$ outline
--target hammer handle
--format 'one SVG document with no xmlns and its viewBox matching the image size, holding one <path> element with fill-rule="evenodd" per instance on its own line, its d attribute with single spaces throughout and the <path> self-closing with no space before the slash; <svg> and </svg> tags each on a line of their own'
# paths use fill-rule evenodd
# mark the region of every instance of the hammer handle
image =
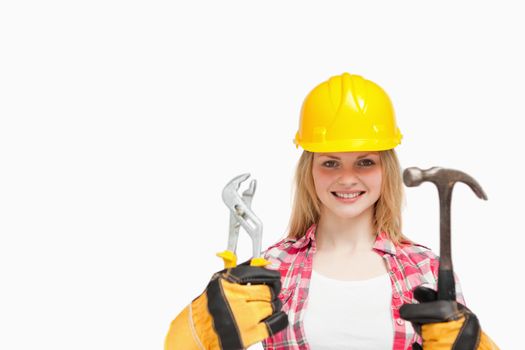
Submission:
<svg viewBox="0 0 525 350">
<path fill-rule="evenodd" d="M 443 268 L 440 266 L 438 274 L 438 300 L 456 301 L 455 281 L 454 278 L 453 270 Z"/>
<path fill-rule="evenodd" d="M 453 269 L 451 249 L 451 200 L 453 185 L 453 183 L 445 183 L 438 185 L 438 189 L 440 204 L 440 261 L 438 275 L 438 300 L 456 301 L 455 283 Z"/>
</svg>

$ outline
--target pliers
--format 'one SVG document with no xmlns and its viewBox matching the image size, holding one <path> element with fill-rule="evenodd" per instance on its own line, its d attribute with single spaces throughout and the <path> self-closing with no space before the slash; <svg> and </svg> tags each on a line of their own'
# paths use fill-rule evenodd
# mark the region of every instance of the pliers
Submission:
<svg viewBox="0 0 525 350">
<path fill-rule="evenodd" d="M 241 225 L 252 239 L 252 258 L 250 261 L 250 266 L 264 266 L 270 263 L 261 256 L 262 236 L 262 221 L 255 215 L 251 209 L 251 204 L 256 188 L 256 180 L 252 179 L 248 189 L 243 192 L 242 197 L 237 192 L 241 183 L 249 178 L 251 174 L 247 173 L 238 176 L 231 180 L 224 188 L 222 192 L 222 199 L 230 211 L 229 233 L 227 250 L 216 254 L 223 259 L 225 268 L 235 267 L 237 263 L 236 249 Z"/>
</svg>

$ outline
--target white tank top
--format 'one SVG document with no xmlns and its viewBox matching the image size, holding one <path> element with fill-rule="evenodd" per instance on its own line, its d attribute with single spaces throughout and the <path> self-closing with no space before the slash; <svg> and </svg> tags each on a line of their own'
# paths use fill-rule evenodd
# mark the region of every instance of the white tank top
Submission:
<svg viewBox="0 0 525 350">
<path fill-rule="evenodd" d="M 391 310 L 392 289 L 389 275 L 385 274 L 367 280 L 357 281 L 344 281 L 331 279 L 312 271 L 307 303 L 303 319 L 306 338 L 312 350 L 345 350 L 354 349 L 365 350 L 392 349 L 394 333 Z"/>
</svg>

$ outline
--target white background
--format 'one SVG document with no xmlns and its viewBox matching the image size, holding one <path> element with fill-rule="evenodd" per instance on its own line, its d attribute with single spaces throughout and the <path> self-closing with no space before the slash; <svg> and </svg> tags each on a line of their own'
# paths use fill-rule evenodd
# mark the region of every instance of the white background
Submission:
<svg viewBox="0 0 525 350">
<path fill-rule="evenodd" d="M 226 248 L 228 213 L 220 197 L 223 186 L 234 176 L 249 171 L 259 182 L 252 207 L 265 224 L 263 246 L 268 246 L 284 235 L 290 210 L 290 190 L 293 168 L 301 152 L 292 145 L 302 101 L 309 90 L 329 77 L 347 71 L 377 82 L 391 95 L 404 139 L 398 150 L 402 165 L 426 168 L 436 165 L 460 169 L 474 176 L 486 190 L 490 201 L 481 201 L 464 185 L 457 185 L 453 198 L 453 258 L 470 308 L 478 315 L 485 330 L 505 349 L 520 348 L 524 308 L 522 299 L 523 235 L 522 215 L 524 87 L 523 16 L 519 6 L 507 1 L 441 2 L 431 5 L 418 1 L 363 2 L 343 1 L 189 1 L 5 1 L 0 7 L 0 349 L 160 349 L 171 319 L 204 288 L 211 274 L 223 266 L 215 253 Z M 438 251 L 438 203 L 436 189 L 428 184 L 407 190 L 404 230 L 408 236 Z M 250 257 L 249 236 L 242 234 L 239 245 L 240 259 Z"/>
</svg>

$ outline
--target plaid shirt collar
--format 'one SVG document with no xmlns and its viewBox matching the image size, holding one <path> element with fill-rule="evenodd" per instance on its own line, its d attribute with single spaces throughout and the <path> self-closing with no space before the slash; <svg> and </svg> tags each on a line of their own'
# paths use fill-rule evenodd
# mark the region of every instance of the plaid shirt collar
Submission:
<svg viewBox="0 0 525 350">
<path fill-rule="evenodd" d="M 388 235 L 384 232 L 380 232 L 380 233 L 376 235 L 376 239 L 372 249 L 395 256 L 397 252 L 395 244 L 389 239 Z M 313 224 L 306 232 L 304 236 L 298 239 L 292 238 L 287 238 L 285 242 L 290 242 L 294 248 L 300 249 L 307 246 L 311 244 L 315 246 L 315 233 L 317 225 Z"/>
</svg>

